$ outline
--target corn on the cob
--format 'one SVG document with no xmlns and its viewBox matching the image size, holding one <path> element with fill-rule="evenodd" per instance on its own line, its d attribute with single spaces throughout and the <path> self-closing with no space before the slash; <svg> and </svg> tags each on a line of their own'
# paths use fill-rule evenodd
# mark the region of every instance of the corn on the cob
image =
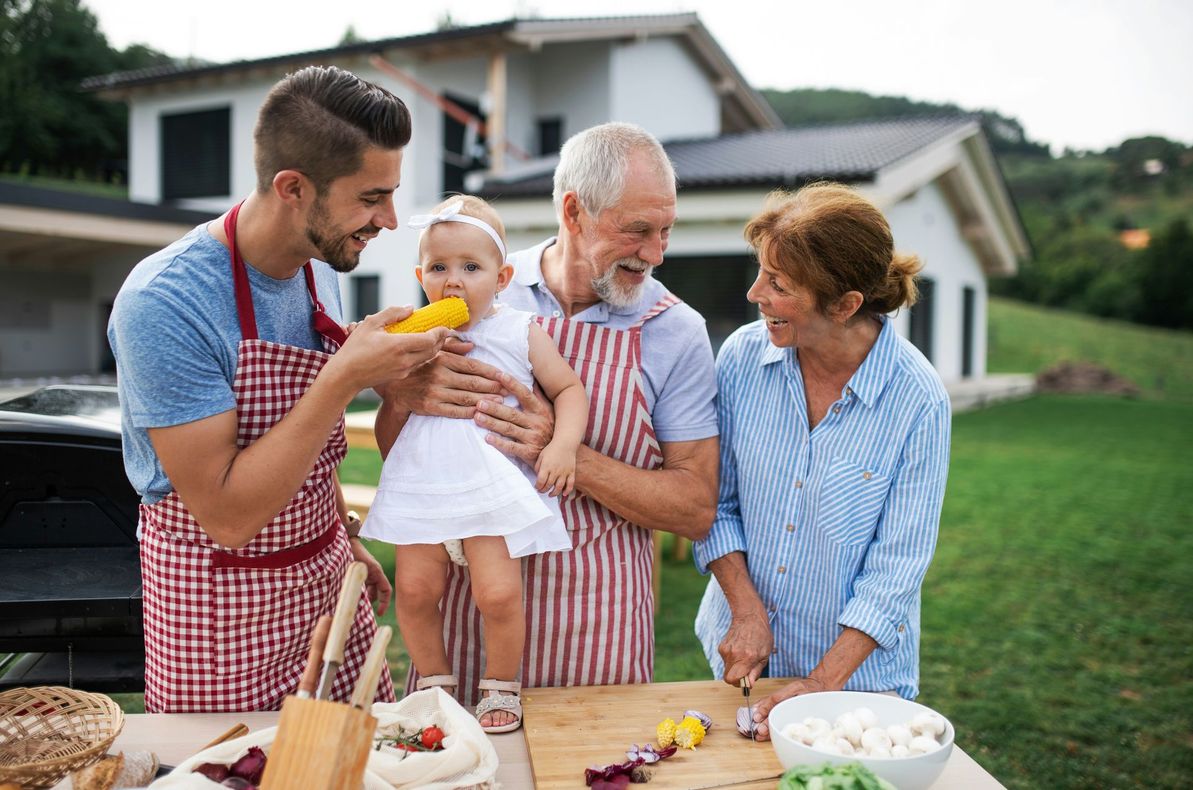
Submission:
<svg viewBox="0 0 1193 790">
<path fill-rule="evenodd" d="M 676 729 L 674 742 L 682 748 L 693 749 L 703 741 L 706 731 L 702 723 L 696 718 L 690 716 L 683 719 Z"/>
<path fill-rule="evenodd" d="M 385 326 L 388 333 L 412 333 L 423 332 L 435 327 L 444 326 L 453 329 L 470 321 L 466 302 L 462 298 L 450 297 L 445 298 L 416 310 L 407 319 Z"/>
<path fill-rule="evenodd" d="M 672 718 L 666 718 L 656 726 L 656 737 L 659 748 L 665 748 L 671 745 L 675 741 L 676 729 L 676 724 Z"/>
</svg>

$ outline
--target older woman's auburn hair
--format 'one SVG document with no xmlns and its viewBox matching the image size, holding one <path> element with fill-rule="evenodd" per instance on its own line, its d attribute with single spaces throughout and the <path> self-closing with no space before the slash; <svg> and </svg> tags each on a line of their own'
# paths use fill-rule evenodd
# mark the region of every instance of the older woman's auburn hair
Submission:
<svg viewBox="0 0 1193 790">
<path fill-rule="evenodd" d="M 915 303 L 917 296 L 915 278 L 922 265 L 915 255 L 895 253 L 889 224 L 879 209 L 851 188 L 837 183 L 821 182 L 808 185 L 793 193 L 777 191 L 768 196 L 763 211 L 747 224 L 743 235 L 762 260 L 814 294 L 819 311 L 825 315 L 849 291 L 858 291 L 864 299 L 857 315 L 886 314 Z"/>
</svg>

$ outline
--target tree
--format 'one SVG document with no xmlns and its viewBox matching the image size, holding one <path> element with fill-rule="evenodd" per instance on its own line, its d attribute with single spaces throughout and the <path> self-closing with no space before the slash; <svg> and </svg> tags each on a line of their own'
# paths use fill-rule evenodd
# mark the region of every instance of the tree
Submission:
<svg viewBox="0 0 1193 790">
<path fill-rule="evenodd" d="M 69 177 L 100 178 L 127 154 L 127 114 L 124 106 L 105 101 L 79 88 L 83 78 L 170 60 L 165 55 L 138 44 L 120 53 L 110 47 L 93 14 L 77 0 L 0 0 L 0 105 L 6 109 L 0 119 L 0 170 Z"/>
<path fill-rule="evenodd" d="M 1144 322 L 1159 326 L 1193 329 L 1193 233 L 1185 219 L 1178 219 L 1170 224 L 1162 233 L 1153 238 L 1152 242 L 1144 252 L 1141 269 L 1144 300 L 1141 317 Z"/>
</svg>

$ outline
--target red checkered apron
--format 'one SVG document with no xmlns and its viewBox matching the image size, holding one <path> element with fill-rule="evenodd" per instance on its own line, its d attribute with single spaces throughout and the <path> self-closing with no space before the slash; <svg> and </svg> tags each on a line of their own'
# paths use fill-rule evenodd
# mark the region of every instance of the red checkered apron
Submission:
<svg viewBox="0 0 1193 790">
<path fill-rule="evenodd" d="M 250 711 L 279 709 L 285 696 L 295 691 L 305 664 L 311 630 L 319 615 L 333 613 L 343 573 L 351 558 L 351 550 L 336 509 L 334 471 L 347 452 L 342 416 L 305 481 L 291 501 L 242 549 L 221 548 L 202 530 L 175 491 L 153 505 L 140 507 L 145 643 L 145 709 L 149 712 Z M 225 219 L 242 333 L 233 388 L 237 402 L 238 446 L 243 450 L 287 414 L 345 338 L 344 332 L 324 311 L 318 300 L 310 262 L 303 268 L 313 307 L 313 321 L 327 353 L 258 339 L 247 273 L 235 243 L 236 206 Z M 341 668 L 331 692 L 332 699 L 347 701 L 377 626 L 367 596 L 362 592 Z M 376 699 L 391 702 L 395 696 L 388 673 L 383 673 Z"/>
<path fill-rule="evenodd" d="M 533 555 L 523 560 L 523 579 L 526 608 L 526 640 L 521 678 L 525 687 L 649 683 L 653 675 L 654 617 L 652 590 L 653 553 L 650 531 L 630 522 L 586 496 L 576 494 L 561 502 L 564 521 L 572 538 L 573 551 Z M 641 369 L 641 330 L 645 323 L 681 301 L 669 292 L 628 330 L 614 330 L 595 324 L 558 318 L 536 319 L 557 343 L 560 352 L 584 382 L 589 399 L 589 418 L 584 443 L 605 455 L 643 469 L 657 469 L 663 462 L 644 394 Z M 484 659 L 481 616 L 473 603 L 467 571 L 452 563 L 443 603 L 446 650 L 461 683 L 458 694 L 466 706 L 475 705 Z M 418 674 L 411 668 L 406 691 L 412 690 Z"/>
</svg>

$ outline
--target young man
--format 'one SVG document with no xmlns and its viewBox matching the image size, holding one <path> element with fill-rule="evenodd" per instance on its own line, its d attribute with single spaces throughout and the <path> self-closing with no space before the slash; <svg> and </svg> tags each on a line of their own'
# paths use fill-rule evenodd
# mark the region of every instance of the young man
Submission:
<svg viewBox="0 0 1193 790">
<path fill-rule="evenodd" d="M 589 128 L 570 139 L 562 150 L 553 185 L 559 235 L 510 256 L 516 274 L 500 301 L 536 313 L 590 392 L 590 425 L 577 457 L 576 495 L 561 503 L 574 550 L 528 557 L 525 568 L 527 635 L 522 683 L 533 686 L 592 685 L 649 682 L 653 672 L 652 529 L 698 539 L 708 533 L 716 507 L 718 452 L 713 355 L 702 317 L 649 275 L 662 262 L 676 214 L 675 175 L 663 148 L 653 136 L 632 124 L 611 123 Z M 551 436 L 551 407 L 508 377 L 463 357 L 443 353 L 435 365 L 420 370 L 405 387 L 388 394 L 377 424 L 378 443 L 386 451 L 409 410 L 472 417 L 493 432 L 495 446 L 531 464 Z M 464 573 L 454 567 L 444 604 L 446 642 L 459 677 L 460 697 L 470 703 L 483 662 L 477 614 Z M 519 398 L 521 411 L 481 397 L 502 385 Z"/>
<path fill-rule="evenodd" d="M 383 327 L 410 314 L 408 308 L 392 308 L 363 320 L 348 338 L 341 327 L 336 272 L 352 271 L 369 240 L 396 223 L 393 201 L 411 121 L 404 103 L 383 89 L 336 68 L 308 67 L 281 80 L 265 98 L 254 133 L 257 189 L 238 206 L 138 264 L 117 296 L 108 332 L 118 366 L 126 471 L 143 500 L 140 523 L 146 643 L 146 711 L 160 712 L 276 709 L 298 683 L 315 619 L 333 609 L 343 571 L 352 558 L 369 564 L 369 587 L 384 609 L 391 591 L 383 573 L 345 523 L 334 471 L 345 453 L 343 409 L 361 389 L 398 380 L 440 351 L 448 332 L 391 336 Z M 332 699 L 347 700 L 376 626 L 367 596 L 362 595 Z M 393 700 L 392 686 L 384 674 L 377 698 Z"/>
</svg>

